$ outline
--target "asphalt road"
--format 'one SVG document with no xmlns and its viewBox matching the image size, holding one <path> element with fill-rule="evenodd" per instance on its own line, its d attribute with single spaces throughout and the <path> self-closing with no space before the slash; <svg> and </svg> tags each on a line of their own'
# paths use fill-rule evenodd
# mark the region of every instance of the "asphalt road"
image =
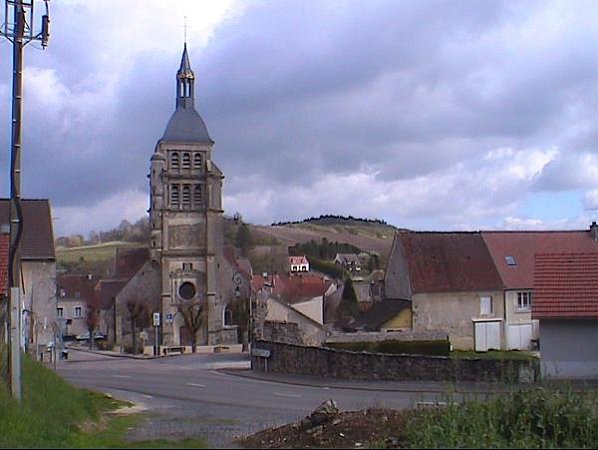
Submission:
<svg viewBox="0 0 598 450">
<path fill-rule="evenodd" d="M 342 411 L 371 407 L 389 407 L 400 409 L 413 406 L 419 402 L 435 401 L 440 394 L 426 391 L 426 385 L 416 386 L 412 384 L 401 387 L 396 383 L 368 382 L 356 383 L 310 379 L 307 386 L 295 377 L 276 377 L 274 381 L 233 374 L 249 374 L 237 370 L 249 365 L 247 354 L 229 354 L 187 355 L 148 360 L 114 357 L 77 351 L 72 349 L 68 360 L 59 362 L 57 372 L 77 386 L 111 394 L 117 398 L 134 402 L 150 410 L 149 420 L 131 433 L 133 439 L 180 438 L 191 436 L 202 436 L 207 438 L 213 447 L 230 447 L 234 438 L 269 427 L 295 421 L 309 414 L 324 401 L 330 398 L 335 399 Z M 234 373 L 221 371 L 226 368 L 237 369 Z"/>
</svg>

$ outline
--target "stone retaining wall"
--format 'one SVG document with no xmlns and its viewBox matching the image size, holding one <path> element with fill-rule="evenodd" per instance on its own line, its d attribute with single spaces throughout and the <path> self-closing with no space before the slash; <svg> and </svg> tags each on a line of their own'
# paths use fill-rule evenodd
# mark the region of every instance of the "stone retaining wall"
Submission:
<svg viewBox="0 0 598 450">
<path fill-rule="evenodd" d="M 252 355 L 252 370 L 346 379 L 372 380 L 461 382 L 472 381 L 494 382 L 498 381 L 511 382 L 530 382 L 539 379 L 539 365 L 536 361 L 476 359 L 461 359 L 439 356 L 399 355 L 347 351 L 263 341 L 256 341 L 253 349 L 266 350 L 270 353 L 268 358 Z"/>
<path fill-rule="evenodd" d="M 411 341 L 421 341 L 444 340 L 448 340 L 448 335 L 444 332 L 404 330 L 406 331 L 380 332 L 362 332 L 346 333 L 334 332 L 326 337 L 326 343 L 341 343 L 364 342 L 378 342 L 386 340 Z"/>
</svg>

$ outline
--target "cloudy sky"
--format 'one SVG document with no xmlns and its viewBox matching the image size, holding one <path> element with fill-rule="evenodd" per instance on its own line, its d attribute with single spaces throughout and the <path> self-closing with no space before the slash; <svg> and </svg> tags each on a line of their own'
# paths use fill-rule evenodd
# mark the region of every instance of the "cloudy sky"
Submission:
<svg viewBox="0 0 598 450">
<path fill-rule="evenodd" d="M 196 80 L 196 105 L 216 143 L 212 157 L 225 174 L 224 205 L 228 215 L 238 211 L 250 222 L 262 224 L 330 213 L 383 219 L 397 226 L 425 230 L 481 229 L 586 228 L 598 215 L 598 9 L 595 2 L 567 1 L 336 1 L 314 0 L 275 1 L 51 0 L 52 35 L 49 48 L 43 52 L 31 44 L 26 51 L 23 189 L 25 198 L 50 198 L 54 210 L 56 235 L 103 230 L 142 217 L 148 207 L 148 161 L 174 108 L 175 74 L 181 58 L 184 16 L 188 24 L 187 40 Z M 11 46 L 5 39 L 0 44 L 0 140 L 1 196 L 8 196 L 11 75 Z"/>
</svg>

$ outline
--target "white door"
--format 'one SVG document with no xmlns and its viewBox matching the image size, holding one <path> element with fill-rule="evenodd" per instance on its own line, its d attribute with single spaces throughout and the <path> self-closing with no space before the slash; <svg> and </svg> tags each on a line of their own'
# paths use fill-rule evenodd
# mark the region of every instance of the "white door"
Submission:
<svg viewBox="0 0 598 450">
<path fill-rule="evenodd" d="M 500 321 L 490 321 L 488 322 L 475 322 L 475 351 L 483 352 L 494 349 L 500 350 Z"/>
<path fill-rule="evenodd" d="M 526 324 L 510 325 L 508 328 L 508 350 L 528 350 L 531 345 L 532 334 L 533 330 L 531 322 L 530 324 Z"/>
</svg>

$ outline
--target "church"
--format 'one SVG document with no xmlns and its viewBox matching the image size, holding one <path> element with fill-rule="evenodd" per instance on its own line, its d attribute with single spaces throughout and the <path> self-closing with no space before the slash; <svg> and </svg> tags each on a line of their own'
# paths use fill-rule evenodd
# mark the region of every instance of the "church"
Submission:
<svg viewBox="0 0 598 450">
<path fill-rule="evenodd" d="M 231 302 L 247 294 L 251 276 L 250 269 L 242 269 L 232 250 L 223 248 L 223 224 L 222 187 L 224 176 L 212 159 L 213 141 L 203 120 L 195 108 L 195 75 L 191 68 L 188 52 L 185 44 L 179 69 L 176 74 L 176 107 L 151 157 L 149 178 L 150 190 L 149 220 L 151 229 L 150 258 L 128 282 L 116 297 L 116 324 L 117 346 L 126 347 L 131 345 L 133 331 L 137 326 L 152 330 L 152 324 L 141 323 L 158 312 L 160 316 L 159 342 L 161 346 L 189 346 L 193 340 L 199 345 L 225 345 L 238 343 L 237 327 L 232 325 Z M 184 312 L 202 310 L 202 323 L 194 338 Z M 144 318 L 139 316 L 137 325 L 133 323 L 135 313 L 142 310 Z M 152 332 L 147 345 L 155 344 Z"/>
</svg>

